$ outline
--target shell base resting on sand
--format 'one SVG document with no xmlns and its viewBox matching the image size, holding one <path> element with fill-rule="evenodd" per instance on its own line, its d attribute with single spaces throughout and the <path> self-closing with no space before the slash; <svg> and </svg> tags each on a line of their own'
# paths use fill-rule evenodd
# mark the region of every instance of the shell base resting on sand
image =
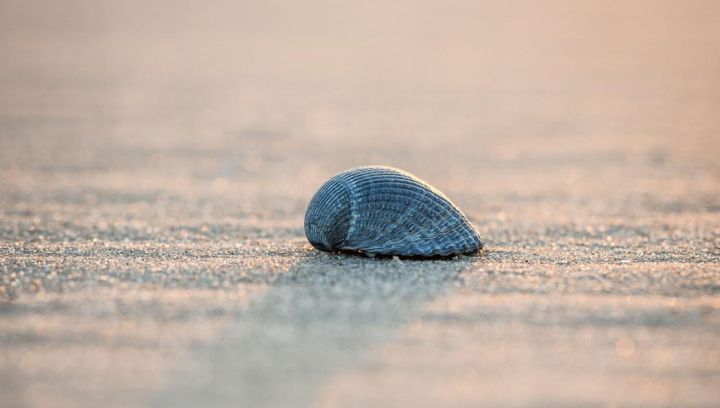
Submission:
<svg viewBox="0 0 720 408">
<path fill-rule="evenodd" d="M 462 211 L 440 192 L 422 180 L 404 171 L 390 167 L 370 166 L 352 169 L 338 174 L 325 183 L 311 199 L 305 217 L 305 235 L 314 248 L 330 252 L 339 251 L 363 253 L 370 256 L 379 255 L 418 257 L 446 256 L 479 252 L 484 242 Z"/>
</svg>

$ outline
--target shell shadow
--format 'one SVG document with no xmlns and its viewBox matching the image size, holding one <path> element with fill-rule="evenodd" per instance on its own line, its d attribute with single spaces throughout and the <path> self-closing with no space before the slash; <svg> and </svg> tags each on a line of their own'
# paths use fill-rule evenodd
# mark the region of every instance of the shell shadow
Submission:
<svg viewBox="0 0 720 408">
<path fill-rule="evenodd" d="M 467 258 L 478 258 L 484 256 L 488 251 L 481 249 L 475 252 L 464 254 L 436 255 L 396 255 L 374 254 L 368 254 L 361 251 L 345 250 L 334 251 L 326 250 L 320 250 L 332 255 L 338 256 L 361 257 L 382 260 L 422 261 L 447 261 L 452 262 Z"/>
<path fill-rule="evenodd" d="M 311 404 L 317 390 L 332 376 L 356 366 L 372 353 L 373 346 L 389 342 L 402 326 L 420 317 L 426 304 L 460 285 L 462 273 L 480 260 L 480 256 L 418 261 L 388 258 L 374 259 L 351 255 L 331 255 L 317 251 L 307 251 L 299 262 L 268 285 L 267 290 L 236 315 L 234 320 L 215 343 L 196 351 L 185 375 L 180 376 L 152 402 L 151 406 L 196 406 L 201 405 L 224 406 L 307 406 Z"/>
</svg>

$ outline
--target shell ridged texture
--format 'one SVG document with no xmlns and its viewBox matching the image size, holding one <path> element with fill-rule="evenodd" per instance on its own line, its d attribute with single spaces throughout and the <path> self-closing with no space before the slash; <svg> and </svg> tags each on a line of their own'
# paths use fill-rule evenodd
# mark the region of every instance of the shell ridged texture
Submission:
<svg viewBox="0 0 720 408">
<path fill-rule="evenodd" d="M 475 252 L 482 248 L 483 241 L 461 210 L 440 192 L 418 178 L 404 171 L 388 167 L 371 166 L 353 169 L 338 174 L 325 183 L 310 201 L 305 218 L 305 233 L 311 244 L 317 248 L 326 251 L 340 251 L 361 252 L 367 254 L 431 257 Z"/>
</svg>

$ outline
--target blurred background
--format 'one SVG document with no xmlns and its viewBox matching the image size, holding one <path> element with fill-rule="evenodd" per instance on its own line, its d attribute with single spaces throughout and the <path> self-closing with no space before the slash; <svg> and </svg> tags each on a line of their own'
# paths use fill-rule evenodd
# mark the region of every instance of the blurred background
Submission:
<svg viewBox="0 0 720 408">
<path fill-rule="evenodd" d="M 283 195 L 304 179 L 316 184 L 329 174 L 359 164 L 378 163 L 404 167 L 453 191 L 465 188 L 456 180 L 477 177 L 486 193 L 524 195 L 543 192 L 580 198 L 588 181 L 612 195 L 617 177 L 640 177 L 611 165 L 692 157 L 692 165 L 711 162 L 717 155 L 720 43 L 718 8 L 713 1 L 633 1 L 614 5 L 595 1 L 423 2 L 215 2 L 201 5 L 194 2 L 17 2 L 2 1 L 0 81 L 3 140 L 4 185 L 14 193 L 40 193 L 32 182 L 52 180 L 59 195 L 64 181 L 77 183 L 77 172 L 92 168 L 81 185 L 89 189 L 110 188 L 118 183 L 136 193 L 233 193 L 244 200 L 254 200 L 260 191 Z M 284 198 L 295 206 L 303 206 L 309 193 Z M 16 177 L 10 164 L 33 170 Z M 569 172 L 563 177 L 542 170 L 547 168 Z M 572 165 L 578 161 L 596 164 L 582 169 Z M 38 159 L 51 162 L 36 168 Z M 692 194 L 708 193 L 701 187 Z"/>
<path fill-rule="evenodd" d="M 452 295 L 438 305 L 427 306 L 442 290 L 410 285 L 425 301 L 401 307 L 402 320 L 376 323 L 394 334 L 426 308 L 456 312 L 461 325 L 454 343 L 432 343 L 442 330 L 428 323 L 409 335 L 418 352 L 379 360 L 340 381 L 344 386 L 322 388 L 330 374 L 308 386 L 299 375 L 282 377 L 293 391 L 279 391 L 261 380 L 248 404 L 282 406 L 303 392 L 328 405 L 363 405 L 362 395 L 395 396 L 393 403 L 501 403 L 512 393 L 514 404 L 604 404 L 611 393 L 620 392 L 619 403 L 717 402 L 720 215 L 720 3 L 713 1 L 369 1 L 24 1 L 0 0 L 0 300 L 0 390 L 11 406 L 89 405 L 108 400 L 131 406 L 177 384 L 173 369 L 197 347 L 212 347 L 225 329 L 253 319 L 238 316 L 260 287 L 288 311 L 300 295 L 273 289 L 273 279 L 304 263 L 321 270 L 344 271 L 347 265 L 316 263 L 303 235 L 302 219 L 309 197 L 332 174 L 358 165 L 383 164 L 403 168 L 432 183 L 458 203 L 488 240 L 488 255 L 468 267 L 459 292 L 479 297 L 467 304 Z M 227 368 L 232 373 L 280 375 L 272 370 L 273 352 L 259 340 L 244 340 L 268 356 Z M 292 329 L 313 315 L 309 305 L 308 315 L 284 315 L 251 308 L 249 314 Z M 627 354 L 633 333 L 657 349 L 640 360 L 611 360 Z M 432 378 L 411 376 L 439 372 L 467 388 L 434 388 L 432 398 L 421 398 Z M 340 278 L 360 300 L 386 305 L 356 282 Z M 362 341 L 356 349 L 338 348 L 347 356 L 383 355 Z M 361 333 L 378 327 L 352 326 L 343 316 L 326 323 Z M 428 354 L 437 358 L 420 367 L 402 365 Z M 496 311 L 481 319 L 469 312 L 480 305 Z M 298 333 L 285 341 L 311 347 L 311 341 Z M 498 355 L 508 370 L 480 363 Z M 435 264 L 406 273 L 448 271 Z M 342 342 L 329 334 L 320 345 L 332 348 Z M 483 326 L 497 319 L 509 321 L 512 328 Z M 558 384 L 573 384 L 572 391 L 548 391 Z M 335 367 L 330 357 L 318 359 L 320 367 Z M 502 346 L 508 335 L 516 340 L 516 349 Z M 385 389 L 367 378 L 387 379 Z M 510 303 L 517 314 L 505 315 Z"/>
</svg>

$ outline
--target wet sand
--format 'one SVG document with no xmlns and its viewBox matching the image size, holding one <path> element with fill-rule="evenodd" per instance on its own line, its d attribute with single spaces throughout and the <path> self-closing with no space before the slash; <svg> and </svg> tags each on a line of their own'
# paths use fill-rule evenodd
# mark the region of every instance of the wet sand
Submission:
<svg viewBox="0 0 720 408">
<path fill-rule="evenodd" d="M 0 1 L 0 218 L 0 406 L 164 406 L 717 406 L 720 402 L 720 90 L 720 13 L 714 2 L 539 2 L 366 3 L 343 7 L 324 2 L 196 5 L 189 3 L 33 2 Z M 306 204 L 317 188 L 336 172 L 364 164 L 385 164 L 407 169 L 442 190 L 463 209 L 488 242 L 479 256 L 429 261 L 377 259 L 329 255 L 313 250 L 304 238 L 302 224 Z"/>
</svg>

